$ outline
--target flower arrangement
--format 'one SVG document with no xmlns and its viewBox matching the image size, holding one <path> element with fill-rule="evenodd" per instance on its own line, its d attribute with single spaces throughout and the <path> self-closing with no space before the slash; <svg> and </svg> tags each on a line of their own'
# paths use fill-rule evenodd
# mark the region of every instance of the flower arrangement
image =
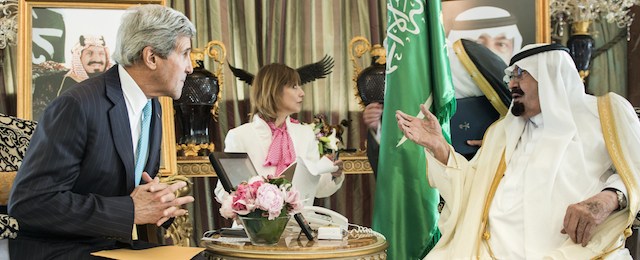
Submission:
<svg viewBox="0 0 640 260">
<path fill-rule="evenodd" d="M 344 131 L 344 127 L 348 126 L 348 120 L 342 120 L 340 124 L 336 125 L 329 125 L 326 121 L 326 117 L 322 114 L 317 114 L 311 123 L 305 124 L 312 128 L 318 142 L 318 149 L 320 156 L 324 155 L 329 154 L 336 152 L 343 147 L 342 137 L 341 136 Z"/>
<path fill-rule="evenodd" d="M 280 216 L 284 216 L 297 213 L 304 207 L 300 199 L 300 195 L 298 191 L 292 188 L 291 183 L 283 177 L 268 177 L 254 176 L 246 182 L 242 182 L 232 193 L 223 200 L 220 210 L 220 214 L 227 219 L 232 218 L 236 218 L 238 215 L 250 217 L 261 217 L 273 220 Z"/>
</svg>

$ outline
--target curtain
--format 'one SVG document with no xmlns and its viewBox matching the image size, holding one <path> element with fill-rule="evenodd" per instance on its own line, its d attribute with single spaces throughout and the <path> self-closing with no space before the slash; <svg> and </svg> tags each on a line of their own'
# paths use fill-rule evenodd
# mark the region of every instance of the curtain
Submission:
<svg viewBox="0 0 640 260">
<path fill-rule="evenodd" d="M 343 119 L 351 120 L 351 125 L 345 138 L 346 146 L 358 148 L 364 146 L 364 139 L 360 137 L 360 118 L 356 115 L 362 110 L 354 96 L 353 84 L 351 80 L 353 76 L 353 67 L 348 56 L 348 43 L 354 36 L 363 36 L 373 43 L 380 43 L 384 30 L 385 8 L 384 1 L 361 0 L 357 1 L 293 1 L 283 0 L 245 1 L 192 1 L 170 1 L 170 6 L 185 13 L 196 24 L 197 34 L 193 47 L 204 47 L 209 40 L 218 40 L 223 42 L 227 51 L 227 61 L 233 66 L 244 69 L 255 74 L 261 66 L 275 62 L 283 63 L 295 68 L 318 61 L 325 55 L 331 55 L 335 61 L 333 72 L 327 78 L 317 80 L 302 87 L 306 94 L 302 111 L 297 118 L 304 122 L 310 122 L 316 113 L 326 114 L 331 124 L 336 124 Z M 220 103 L 221 113 L 219 118 L 216 145 L 220 144 L 226 131 L 247 121 L 249 110 L 248 99 L 250 87 L 234 77 L 229 69 L 224 68 L 224 86 Z M 212 71 L 213 62 L 209 61 L 205 67 Z"/>
<path fill-rule="evenodd" d="M 636 22 L 631 24 L 630 33 L 630 41 L 627 42 L 627 66 L 628 70 L 627 77 L 627 99 L 636 107 L 640 106 L 640 73 L 634 73 L 638 71 L 637 69 L 640 64 L 640 23 Z M 640 5 L 634 5 L 631 9 L 631 11 L 636 17 L 640 17 Z"/>
<path fill-rule="evenodd" d="M 622 32 L 624 37 L 604 52 L 591 61 L 591 72 L 588 78 L 588 92 L 597 95 L 602 95 L 610 92 L 614 92 L 622 96 L 627 97 L 627 51 L 626 28 L 618 28 L 616 24 L 608 23 L 605 21 L 600 21 L 593 24 L 592 28 L 594 32 L 592 36 L 595 42 L 595 48 L 598 49 L 613 40 Z"/>
<path fill-rule="evenodd" d="M 332 73 L 325 78 L 302 86 L 305 93 L 302 111 L 296 118 L 303 122 L 311 122 L 314 114 L 325 114 L 329 124 L 334 125 L 345 119 L 351 121 L 343 136 L 346 148 L 365 149 L 366 130 L 361 118 L 362 112 L 353 88 L 353 66 L 349 58 L 348 44 L 353 37 L 363 36 L 373 44 L 380 44 L 386 27 L 386 2 L 382 0 L 368 0 L 346 1 L 341 0 L 321 1 L 272 0 L 244 1 L 225 0 L 217 1 L 193 0 L 169 0 L 167 5 L 186 14 L 196 26 L 197 35 L 193 43 L 193 48 L 203 48 L 211 39 L 223 42 L 226 48 L 226 62 L 255 74 L 261 66 L 276 62 L 295 68 L 321 60 L 326 55 L 332 56 L 335 61 Z M 314 204 L 331 208 L 348 217 L 350 222 L 370 226 L 375 182 L 372 174 L 348 175 L 341 190 L 329 198 L 316 200 Z M 211 126 L 216 151 L 222 151 L 224 138 L 228 130 L 247 122 L 249 110 L 249 86 L 236 79 L 228 68 L 224 68 L 223 84 L 219 118 Z M 194 240 L 198 241 L 204 231 L 230 226 L 231 221 L 220 218 L 219 205 L 215 200 L 213 194 L 217 178 L 192 178 L 195 203 L 189 207 L 194 225 Z M 214 62 L 205 60 L 205 68 L 213 72 Z M 370 62 L 367 56 L 364 62 L 366 68 Z"/>
<path fill-rule="evenodd" d="M 609 92 L 614 92 L 627 98 L 627 45 L 626 36 L 620 40 L 616 39 L 622 31 L 626 31 L 626 28 L 619 28 L 614 24 L 609 23 L 605 21 L 594 21 L 589 29 L 590 34 L 594 40 L 594 46 L 589 75 L 586 79 L 585 85 L 587 93 L 595 95 L 602 95 Z M 571 28 L 571 24 L 565 24 L 564 29 L 564 36 L 552 35 L 555 37 L 554 42 L 566 45 L 570 36 Z M 598 49 L 603 47 L 607 50 L 594 57 Z"/>
</svg>

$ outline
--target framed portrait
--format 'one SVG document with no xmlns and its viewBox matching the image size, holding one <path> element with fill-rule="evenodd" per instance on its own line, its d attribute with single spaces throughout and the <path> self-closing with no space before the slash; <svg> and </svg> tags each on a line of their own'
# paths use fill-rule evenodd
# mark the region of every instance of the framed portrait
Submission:
<svg viewBox="0 0 640 260">
<path fill-rule="evenodd" d="M 495 0 L 444 0 L 442 4 L 442 13 L 445 33 L 449 41 L 465 38 L 476 41 L 486 46 L 500 56 L 499 52 L 503 53 L 502 57 L 509 57 L 523 46 L 532 43 L 550 43 L 550 31 L 549 0 L 529 1 Z M 510 42 L 504 41 L 500 42 L 499 35 L 505 33 Z M 531 15 L 531 10 L 535 10 L 535 16 Z M 494 48 L 489 47 L 490 42 L 494 44 Z"/>
<path fill-rule="evenodd" d="M 37 121 L 48 104 L 72 85 L 103 72 L 116 63 L 110 57 L 115 46 L 117 30 L 121 21 L 121 17 L 129 6 L 140 4 L 165 4 L 165 0 L 88 0 L 84 1 L 70 0 L 47 1 L 41 0 L 20 0 L 19 5 L 19 36 L 17 82 L 17 112 L 19 117 Z M 163 96 L 160 100 L 163 112 L 163 135 L 160 171 L 164 176 L 177 171 L 172 99 Z"/>
</svg>

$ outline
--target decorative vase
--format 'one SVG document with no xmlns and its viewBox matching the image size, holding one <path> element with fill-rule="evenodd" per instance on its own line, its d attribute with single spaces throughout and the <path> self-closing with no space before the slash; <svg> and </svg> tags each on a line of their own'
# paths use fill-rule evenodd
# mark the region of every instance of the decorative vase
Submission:
<svg viewBox="0 0 640 260">
<path fill-rule="evenodd" d="M 589 67 L 594 46 L 594 40 L 587 31 L 591 22 L 585 21 L 580 21 L 582 22 L 577 22 L 572 25 L 573 32 L 567 43 L 567 47 L 568 47 L 572 56 L 576 66 L 583 81 L 585 81 L 585 79 L 589 74 Z"/>
<path fill-rule="evenodd" d="M 213 119 L 213 109 L 218 97 L 220 88 L 218 78 L 213 74 L 204 68 L 203 60 L 197 60 L 192 74 L 187 75 L 180 99 L 174 101 L 176 129 L 178 147 L 178 156 L 206 156 L 213 151 L 213 143 L 210 142 L 209 131 L 209 126 Z"/>
<path fill-rule="evenodd" d="M 290 218 L 289 214 L 284 216 L 280 216 L 272 220 L 262 217 L 255 217 L 239 216 L 242 222 L 246 232 L 252 244 L 258 246 L 271 246 L 277 244 Z"/>
</svg>

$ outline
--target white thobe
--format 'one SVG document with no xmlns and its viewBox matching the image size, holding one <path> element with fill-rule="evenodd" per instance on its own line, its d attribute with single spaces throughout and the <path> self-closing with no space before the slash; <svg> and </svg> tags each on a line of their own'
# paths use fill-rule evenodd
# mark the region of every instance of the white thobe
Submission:
<svg viewBox="0 0 640 260">
<path fill-rule="evenodd" d="M 484 204 L 501 157 L 506 145 L 504 134 L 508 131 L 516 131 L 522 138 L 513 144 L 519 148 L 504 156 L 507 168 L 512 168 L 505 171 L 505 179 L 501 180 L 489 211 L 489 245 L 498 259 L 587 259 L 621 245 L 621 233 L 624 229 L 629 210 L 615 212 L 603 223 L 597 227 L 590 243 L 586 247 L 573 243 L 567 235 L 561 233 L 563 217 L 568 205 L 582 201 L 597 193 L 606 187 L 616 187 L 620 181 L 619 176 L 610 170 L 611 164 L 601 165 L 596 172 L 591 162 L 587 166 L 588 172 L 582 173 L 583 179 L 573 177 L 568 180 L 563 176 L 580 173 L 567 171 L 567 167 L 553 179 L 541 182 L 534 186 L 527 178 L 545 178 L 545 172 L 530 171 L 532 167 L 546 166 L 545 161 L 531 160 L 526 155 L 535 156 L 540 147 L 540 142 L 536 141 L 537 129 L 532 127 L 515 129 L 499 121 L 487 131 L 484 144 L 476 158 L 469 162 L 463 157 L 451 151 L 447 165 L 442 164 L 430 154 L 427 154 L 429 183 L 440 191 L 442 197 L 447 201 L 438 225 L 442 233 L 442 238 L 426 258 L 431 259 L 474 259 L 478 256 L 482 259 L 490 258 L 487 245 L 479 236 L 484 232 L 480 229 Z M 624 148 L 634 147 L 637 142 L 633 137 L 638 131 L 623 125 L 631 123 L 631 117 L 620 112 L 622 104 L 616 102 L 623 100 L 614 99 L 613 106 L 620 118 L 620 126 L 616 129 L 625 142 Z M 544 188 L 544 185 L 553 185 L 556 196 L 533 196 L 526 194 L 527 190 Z M 516 214 L 523 217 L 523 221 L 515 225 L 506 221 L 500 221 L 504 214 Z M 628 251 L 620 249 L 606 256 L 613 259 L 627 259 L 629 255 Z M 525 176 L 518 177 L 518 170 L 520 166 L 527 168 Z M 590 136 L 586 145 L 594 143 L 598 136 Z M 525 191 L 521 198 L 513 195 L 521 192 L 517 190 L 519 186 Z M 526 161 L 527 166 L 522 165 L 516 166 L 519 161 Z M 575 163 L 568 162 L 568 167 L 576 167 Z M 583 191 L 583 195 L 575 196 L 576 191 Z M 513 204 L 512 209 L 507 209 L 506 204 Z M 541 205 L 554 211 L 546 210 L 536 205 Z M 592 186 L 586 179 L 594 181 Z M 535 152 L 526 152 L 531 149 Z"/>
<path fill-rule="evenodd" d="M 490 209 L 489 216 L 489 223 L 490 232 L 492 236 L 490 242 L 495 254 L 498 259 L 525 259 L 524 230 L 524 174 L 538 139 L 542 135 L 543 125 L 542 115 L 538 115 L 528 120 L 520 139 L 517 144 L 511 159 L 507 164 L 507 168 L 503 177 L 496 191 L 496 194 Z"/>
</svg>

